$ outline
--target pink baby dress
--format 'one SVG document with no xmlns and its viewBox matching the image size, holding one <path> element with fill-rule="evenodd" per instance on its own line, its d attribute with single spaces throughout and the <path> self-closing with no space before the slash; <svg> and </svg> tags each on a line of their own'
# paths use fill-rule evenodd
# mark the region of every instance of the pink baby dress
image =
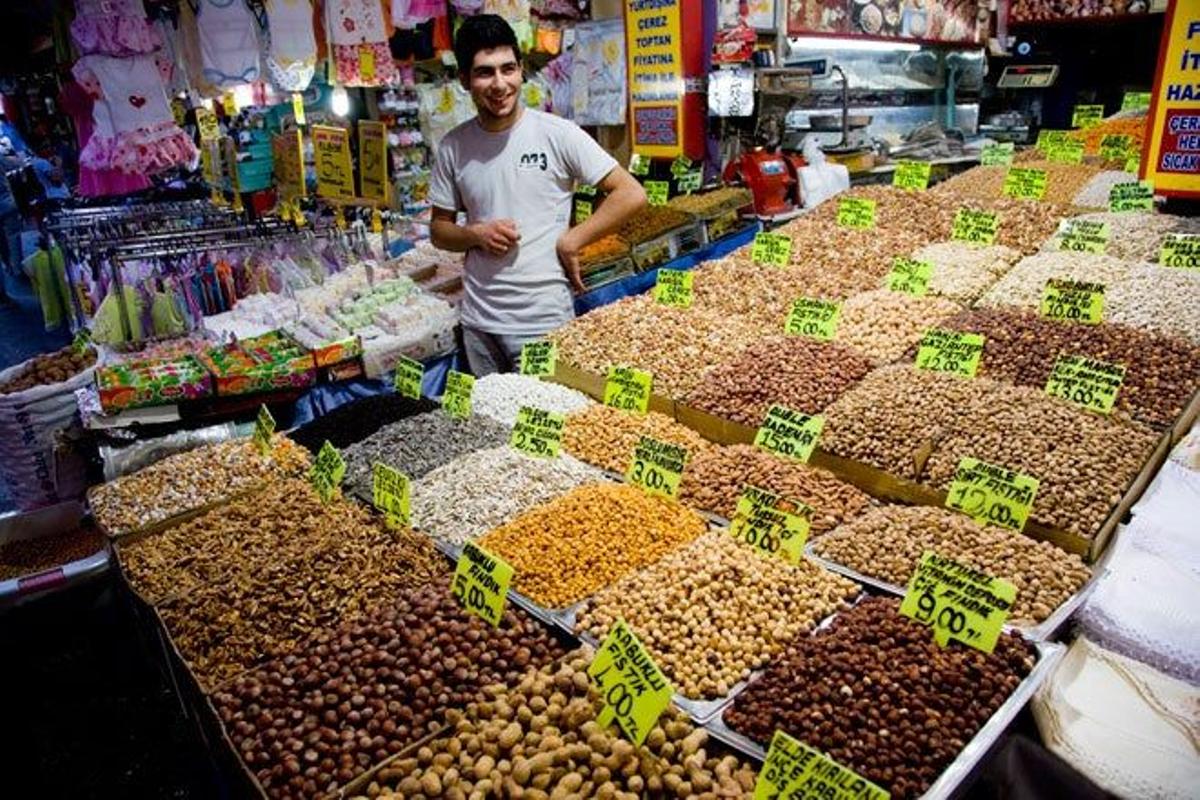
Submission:
<svg viewBox="0 0 1200 800">
<path fill-rule="evenodd" d="M 84 149 L 97 130 L 103 130 L 108 137 L 112 138 L 112 125 L 106 108 L 100 111 L 103 124 L 97 125 L 95 99 L 76 81 L 68 81 L 59 93 L 59 106 L 72 117 L 80 150 Z M 151 187 L 151 181 L 144 175 L 131 175 L 111 169 L 92 169 L 81 163 L 79 169 L 78 189 L 80 196 L 91 197 L 125 195 Z"/>
<path fill-rule="evenodd" d="M 258 80 L 260 76 L 260 63 L 256 21 L 244 0 L 200 0 L 196 20 L 202 63 L 201 72 L 206 82 L 219 89 L 224 90 Z"/>
<path fill-rule="evenodd" d="M 73 68 L 73 75 L 96 100 L 93 110 L 94 132 L 80 155 L 80 164 L 92 169 L 115 169 L 128 174 L 150 175 L 177 166 L 194 164 L 199 156 L 190 138 L 176 123 L 166 96 L 161 68 L 154 57 L 144 55 L 121 59 L 100 55 L 90 55 L 80 59 Z"/>
<path fill-rule="evenodd" d="M 266 65 L 272 83 L 282 92 L 302 92 L 307 88 L 313 77 L 315 71 L 317 48 L 313 24 L 313 11 L 310 0 L 266 0 L 265 4 L 268 26 L 268 41 Z"/>
<path fill-rule="evenodd" d="M 143 7 L 142 0 L 76 0 L 76 16 L 70 26 L 71 36 L 80 51 L 85 54 L 102 54 L 114 56 L 122 56 L 151 53 L 161 45 L 159 34 L 147 19 Z"/>
<path fill-rule="evenodd" d="M 398 83 L 400 77 L 388 45 L 382 5 L 382 0 L 328 0 L 326 9 L 328 33 L 335 62 L 338 83 L 348 86 L 375 86 Z M 373 63 L 372 74 L 364 74 L 363 63 L 364 50 Z"/>
</svg>

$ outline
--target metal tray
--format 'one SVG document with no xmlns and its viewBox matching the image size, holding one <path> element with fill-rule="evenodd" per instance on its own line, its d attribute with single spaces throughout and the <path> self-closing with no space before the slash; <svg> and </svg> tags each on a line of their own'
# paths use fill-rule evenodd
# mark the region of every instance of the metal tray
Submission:
<svg viewBox="0 0 1200 800">
<path fill-rule="evenodd" d="M 925 800 L 948 800 L 955 795 L 959 786 L 972 775 L 1016 717 L 1054 670 L 1065 655 L 1066 649 L 1062 644 L 1046 642 L 1033 642 L 1038 657 L 1033 669 L 946 768 L 938 778 L 921 797 Z M 755 741 L 730 729 L 724 722 L 723 714 L 703 725 L 715 739 L 761 762 L 765 760 L 766 750 Z M 830 620 L 826 620 L 817 630 L 823 629 Z"/>
<path fill-rule="evenodd" d="M 95 553 L 36 572 L 0 581 L 0 606 L 13 606 L 42 595 L 68 588 L 108 572 L 111 561 L 111 546 L 102 532 L 97 530 L 103 542 Z M 0 544 L 12 541 L 50 537 L 69 531 L 86 523 L 83 507 L 75 500 L 30 512 L 0 516 Z"/>
</svg>

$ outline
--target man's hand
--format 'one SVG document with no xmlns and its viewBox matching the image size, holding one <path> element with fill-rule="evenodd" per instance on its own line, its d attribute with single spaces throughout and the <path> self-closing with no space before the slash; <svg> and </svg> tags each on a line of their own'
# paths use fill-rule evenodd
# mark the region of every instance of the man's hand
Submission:
<svg viewBox="0 0 1200 800">
<path fill-rule="evenodd" d="M 504 256 L 515 246 L 519 243 L 520 237 L 515 221 L 508 219 L 501 219 L 467 226 L 475 239 L 477 246 L 493 256 Z"/>
<path fill-rule="evenodd" d="M 560 237 L 556 245 L 557 257 L 574 290 L 578 293 L 583 293 L 586 289 L 581 279 L 579 257 L 580 246 L 576 243 L 576 237 L 572 235 L 576 229 L 570 229 Z"/>
</svg>

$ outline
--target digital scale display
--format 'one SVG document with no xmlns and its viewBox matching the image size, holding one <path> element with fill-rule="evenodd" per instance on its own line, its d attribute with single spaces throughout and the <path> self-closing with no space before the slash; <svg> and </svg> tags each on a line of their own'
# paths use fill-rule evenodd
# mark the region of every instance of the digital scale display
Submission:
<svg viewBox="0 0 1200 800">
<path fill-rule="evenodd" d="M 1007 89 L 1043 89 L 1052 86 L 1056 80 L 1059 69 L 1058 65 L 1010 65 L 1005 67 L 997 83 L 998 88 Z"/>
</svg>

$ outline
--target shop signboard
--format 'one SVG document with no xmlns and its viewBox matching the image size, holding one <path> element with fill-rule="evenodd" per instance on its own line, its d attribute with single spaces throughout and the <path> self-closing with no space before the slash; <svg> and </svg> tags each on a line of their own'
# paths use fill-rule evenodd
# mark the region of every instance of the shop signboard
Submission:
<svg viewBox="0 0 1200 800">
<path fill-rule="evenodd" d="M 298 128 L 272 137 L 273 170 L 278 193 L 282 200 L 290 200 L 307 196 L 304 178 L 302 132 Z"/>
<path fill-rule="evenodd" d="M 628 62 L 628 84 L 633 143 L 639 154 L 657 158 L 673 158 L 682 154 L 684 115 L 685 74 L 684 74 L 681 0 L 625 0 L 626 51 Z"/>
<path fill-rule="evenodd" d="M 313 125 L 311 132 L 317 179 L 317 194 L 323 197 L 334 199 L 350 199 L 354 197 L 354 179 L 349 147 L 349 135 L 346 129 L 330 126 Z"/>
<path fill-rule="evenodd" d="M 1146 146 L 1139 177 L 1153 181 L 1156 193 L 1172 197 L 1200 197 L 1200 0 L 1170 0 L 1160 44 L 1157 70 L 1151 97 Z"/>
<path fill-rule="evenodd" d="M 388 169 L 387 130 L 383 122 L 364 120 L 358 123 L 360 172 L 360 189 L 362 197 L 386 203 L 388 196 Z"/>
</svg>

